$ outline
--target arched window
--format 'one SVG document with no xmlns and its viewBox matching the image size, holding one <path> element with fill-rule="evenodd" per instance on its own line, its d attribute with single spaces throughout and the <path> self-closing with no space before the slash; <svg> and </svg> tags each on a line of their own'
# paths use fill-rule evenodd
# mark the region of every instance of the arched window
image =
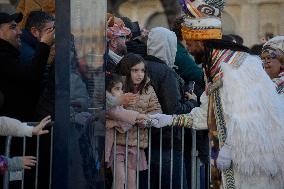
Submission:
<svg viewBox="0 0 284 189">
<path fill-rule="evenodd" d="M 274 34 L 275 32 L 275 26 L 271 23 L 267 23 L 262 26 L 262 30 L 264 34 Z"/>
<path fill-rule="evenodd" d="M 168 23 L 167 18 L 164 12 L 157 12 L 153 14 L 148 18 L 148 19 L 146 23 L 146 27 L 147 29 L 151 29 L 151 28 L 159 26 L 167 28 L 169 28 L 169 24 Z"/>
<path fill-rule="evenodd" d="M 223 34 L 236 34 L 236 26 L 235 22 L 233 18 L 229 13 L 225 12 L 223 12 L 222 17 L 222 26 Z"/>
</svg>

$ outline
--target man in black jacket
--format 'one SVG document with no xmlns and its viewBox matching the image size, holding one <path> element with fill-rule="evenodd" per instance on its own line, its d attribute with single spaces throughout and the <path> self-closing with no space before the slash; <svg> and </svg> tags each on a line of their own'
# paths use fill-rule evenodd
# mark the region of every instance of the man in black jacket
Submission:
<svg viewBox="0 0 284 189">
<path fill-rule="evenodd" d="M 19 49 L 21 44 L 20 38 L 22 31 L 16 26 L 22 19 L 22 14 L 20 13 L 10 15 L 6 13 L 0 13 L 0 61 L 1 59 L 0 68 L 0 89 L 4 96 L 4 103 L 0 110 L 0 114 L 3 116 L 8 116 L 19 119 L 22 121 L 32 121 L 35 113 L 35 103 L 31 105 L 32 96 L 27 96 L 27 94 L 37 95 L 38 91 L 43 75 L 49 54 L 51 46 L 53 42 L 54 30 L 53 28 L 45 32 L 42 36 L 36 48 L 31 64 L 22 64 L 20 61 L 20 53 Z M 33 99 L 36 103 L 38 99 Z"/>
<path fill-rule="evenodd" d="M 20 62 L 20 52 L 19 50 L 21 43 L 20 37 L 22 33 L 17 25 L 22 19 L 22 14 L 20 13 L 10 15 L 6 13 L 0 13 L 0 90 L 3 95 L 3 104 L 0 108 L 0 116 L 9 116 L 24 121 L 33 121 L 35 113 L 35 108 L 37 101 L 36 96 L 38 96 L 40 86 L 50 50 L 50 46 L 52 45 L 54 37 L 54 29 L 50 29 L 43 34 L 36 48 L 35 53 L 30 64 L 24 64 Z M 21 141 L 18 140 L 14 140 L 11 149 L 11 155 L 18 155 L 21 147 Z M 18 188 L 18 183 L 10 183 L 10 188 Z M 3 154 L 3 146 L 1 146 L 0 150 Z M 31 152 L 26 152 L 31 156 Z M 31 179 L 27 183 L 31 183 Z"/>
</svg>

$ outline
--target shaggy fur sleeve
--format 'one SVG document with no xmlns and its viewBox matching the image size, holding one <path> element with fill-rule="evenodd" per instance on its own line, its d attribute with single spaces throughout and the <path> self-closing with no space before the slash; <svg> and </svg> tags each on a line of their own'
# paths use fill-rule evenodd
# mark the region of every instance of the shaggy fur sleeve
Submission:
<svg viewBox="0 0 284 189">
<path fill-rule="evenodd" d="M 280 97 L 276 92 L 274 84 L 262 68 L 261 60 L 257 57 L 248 55 L 242 64 L 238 67 L 226 64 L 221 65 L 224 72 L 223 81 L 223 86 L 220 91 L 221 98 L 227 131 L 227 137 L 226 142 L 232 146 L 232 158 L 236 169 L 246 175 L 257 174 L 261 172 L 270 175 L 275 175 L 283 171 L 284 165 L 283 157 L 284 147 L 283 139 L 284 133 L 284 118 L 283 114 L 284 110 L 284 105 Z"/>
</svg>

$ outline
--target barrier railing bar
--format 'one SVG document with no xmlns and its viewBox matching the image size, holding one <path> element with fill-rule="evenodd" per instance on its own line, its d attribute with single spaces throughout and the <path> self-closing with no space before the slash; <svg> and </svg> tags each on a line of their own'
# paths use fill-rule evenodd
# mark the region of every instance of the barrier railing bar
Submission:
<svg viewBox="0 0 284 189">
<path fill-rule="evenodd" d="M 148 189 L 150 189 L 150 183 L 151 179 L 150 181 L 151 175 L 151 128 L 150 126 L 148 134 L 149 138 L 148 141 L 149 139 L 148 147 L 149 145 L 148 152 Z"/>
<path fill-rule="evenodd" d="M 116 187 L 116 166 L 117 156 L 116 158 L 117 152 L 117 131 L 118 130 L 114 129 L 114 141 L 113 154 L 114 152 L 113 157 L 113 171 L 112 169 L 113 173 L 113 188 L 115 189 Z"/>
<path fill-rule="evenodd" d="M 128 189 L 128 139 L 129 135 L 128 137 L 128 132 L 126 132 L 126 151 L 125 166 L 125 189 Z"/>
<path fill-rule="evenodd" d="M 183 171 L 184 165 L 184 128 L 182 128 L 182 153 L 181 160 L 182 158 L 181 163 L 181 189 L 183 189 L 183 180 L 184 174 L 183 176 L 184 169 Z"/>
<path fill-rule="evenodd" d="M 25 170 L 23 168 L 22 174 L 21 189 L 25 189 L 24 188 L 25 181 L 24 183 Z M 24 137 L 23 140 L 23 156 L 27 155 L 26 154 L 26 137 Z"/>
<path fill-rule="evenodd" d="M 196 188 L 199 189 L 200 189 L 200 177 L 201 179 L 200 174 L 201 176 L 200 171 L 201 165 L 200 167 L 201 163 L 200 165 L 200 160 L 201 159 L 197 158 L 196 169 Z"/>
<path fill-rule="evenodd" d="M 172 189 L 172 184 L 173 170 L 173 150 L 174 146 L 173 139 L 173 127 L 171 127 L 171 153 L 170 157 L 171 155 L 170 159 L 171 157 L 170 168 L 170 189 Z"/>
<path fill-rule="evenodd" d="M 53 126 L 50 131 L 50 136 L 51 134 L 50 139 L 51 137 L 50 141 L 51 139 L 50 148 L 50 162 L 49 177 L 49 189 L 51 189 L 52 183 L 52 171 L 53 157 Z"/>
<path fill-rule="evenodd" d="M 9 135 L 6 139 L 5 154 L 6 157 L 9 157 L 10 155 L 10 149 L 12 137 L 10 136 Z M 4 175 L 3 188 L 4 189 L 9 189 L 9 173 L 7 170 Z"/>
<path fill-rule="evenodd" d="M 37 137 L 36 152 L 37 161 L 36 166 L 35 182 L 35 189 L 39 188 L 38 187 L 38 176 L 39 162 L 39 144 L 40 138 L 38 135 Z"/>
<path fill-rule="evenodd" d="M 160 157 L 159 162 L 160 160 L 159 165 L 159 189 L 161 189 L 161 184 L 162 170 L 162 144 L 163 142 L 162 137 L 162 133 L 163 129 L 161 127 L 160 132 L 160 155 L 159 159 Z"/>
<path fill-rule="evenodd" d="M 140 161 L 140 152 L 139 154 L 140 150 L 140 130 L 138 126 L 137 127 L 137 156 L 136 161 L 137 159 L 136 166 L 137 164 L 136 171 L 136 189 L 139 189 L 139 177 Z"/>
<path fill-rule="evenodd" d="M 191 189 L 196 189 L 196 130 L 192 129 L 192 142 L 191 157 Z"/>
</svg>

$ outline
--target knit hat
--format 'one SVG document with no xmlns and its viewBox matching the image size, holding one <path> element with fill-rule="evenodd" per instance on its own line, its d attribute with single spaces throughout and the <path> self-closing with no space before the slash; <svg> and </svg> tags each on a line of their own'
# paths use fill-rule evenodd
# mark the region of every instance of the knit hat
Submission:
<svg viewBox="0 0 284 189">
<path fill-rule="evenodd" d="M 224 7 L 225 0 L 179 0 L 186 15 L 181 29 L 184 40 L 201 40 L 218 39 L 222 39 L 221 22 L 221 12 Z"/>
<path fill-rule="evenodd" d="M 276 36 L 265 43 L 262 50 L 262 54 L 263 52 L 267 52 L 271 55 L 274 56 L 281 61 L 282 64 L 284 64 L 284 36 Z"/>
</svg>

